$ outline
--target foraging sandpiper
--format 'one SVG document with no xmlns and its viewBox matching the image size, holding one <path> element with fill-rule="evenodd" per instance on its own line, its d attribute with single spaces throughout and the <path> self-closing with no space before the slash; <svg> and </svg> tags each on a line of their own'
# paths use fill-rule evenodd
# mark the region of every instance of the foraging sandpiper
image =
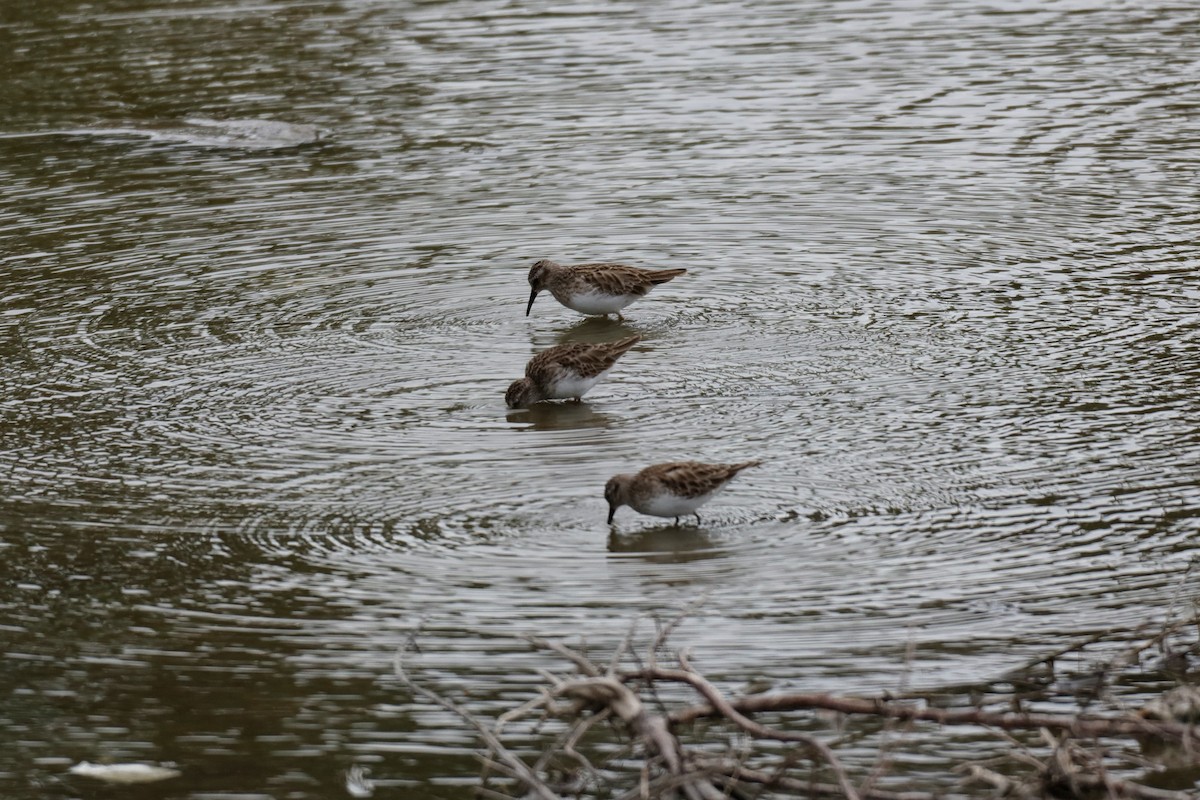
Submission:
<svg viewBox="0 0 1200 800">
<path fill-rule="evenodd" d="M 620 312 L 624 308 L 644 296 L 656 285 L 664 283 L 686 273 L 686 269 L 648 270 L 615 263 L 596 263 L 568 266 L 542 259 L 533 265 L 527 277 L 532 289 L 526 312 L 527 317 L 539 292 L 546 289 L 563 305 L 584 315 L 604 315 L 615 313 L 618 319 L 624 319 Z"/>
<path fill-rule="evenodd" d="M 587 343 L 571 343 L 555 346 L 534 356 L 527 364 L 524 378 L 512 382 L 505 395 L 505 401 L 510 408 L 530 405 L 544 400 L 572 398 L 579 403 L 582 396 L 607 375 L 619 358 L 640 341 L 640 336 L 632 336 L 612 342 L 595 344 Z"/>
<path fill-rule="evenodd" d="M 708 501 L 742 470 L 762 463 L 756 460 L 732 464 L 711 464 L 693 461 L 661 463 L 647 467 L 634 475 L 623 474 L 612 477 L 605 486 L 605 498 L 609 504 L 608 523 L 612 523 L 615 512 L 621 505 L 628 505 L 639 513 L 662 517 L 679 517 L 693 513 L 700 522 L 697 509 Z"/>
</svg>

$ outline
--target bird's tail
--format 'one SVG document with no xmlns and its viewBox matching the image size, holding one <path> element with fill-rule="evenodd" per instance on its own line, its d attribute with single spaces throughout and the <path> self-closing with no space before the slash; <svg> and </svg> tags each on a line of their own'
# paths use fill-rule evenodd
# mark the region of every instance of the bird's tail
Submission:
<svg viewBox="0 0 1200 800">
<path fill-rule="evenodd" d="M 641 335 L 634 335 L 610 343 L 609 347 L 610 351 L 618 355 L 624 354 L 641 340 Z"/>
<path fill-rule="evenodd" d="M 683 268 L 677 268 L 671 269 L 654 271 L 650 278 L 651 282 L 656 285 L 664 283 L 684 274 L 688 271 Z"/>
</svg>

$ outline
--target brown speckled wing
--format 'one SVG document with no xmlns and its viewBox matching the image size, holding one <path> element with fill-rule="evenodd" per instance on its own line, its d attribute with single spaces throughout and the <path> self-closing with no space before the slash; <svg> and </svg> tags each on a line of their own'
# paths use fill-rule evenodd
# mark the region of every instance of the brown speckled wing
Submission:
<svg viewBox="0 0 1200 800">
<path fill-rule="evenodd" d="M 617 360 L 640 340 L 640 336 L 632 336 L 615 342 L 594 344 L 588 343 L 570 343 L 553 347 L 537 355 L 526 365 L 526 376 L 539 385 L 546 385 L 559 377 L 562 370 L 567 369 L 584 378 L 591 378 L 612 367 Z"/>
<path fill-rule="evenodd" d="M 761 463 L 757 461 L 752 461 L 735 464 L 710 464 L 692 461 L 660 464 L 645 468 L 637 477 L 647 479 L 658 484 L 677 496 L 690 498 L 708 494 L 718 489 L 742 470 Z"/>
<path fill-rule="evenodd" d="M 608 263 L 580 264 L 570 268 L 576 278 L 583 280 L 608 294 L 615 295 L 633 294 L 644 295 L 655 285 L 663 283 L 685 273 L 686 269 L 658 270 L 646 270 L 625 265 Z"/>
</svg>

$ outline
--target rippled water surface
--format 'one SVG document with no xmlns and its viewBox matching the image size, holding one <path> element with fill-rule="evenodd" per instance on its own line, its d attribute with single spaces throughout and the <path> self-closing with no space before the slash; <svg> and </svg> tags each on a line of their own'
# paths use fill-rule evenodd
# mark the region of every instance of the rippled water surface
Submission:
<svg viewBox="0 0 1200 800">
<path fill-rule="evenodd" d="M 520 634 L 586 638 L 599 650 L 613 646 L 640 613 L 668 616 L 704 595 L 703 607 L 676 635 L 710 676 L 848 693 L 986 680 L 1109 626 L 1161 621 L 1170 603 L 1190 597 L 1200 499 L 1200 284 L 1196 273 L 1200 225 L 1200 10 L 1143 3 L 758 2 L 566 3 L 49 0 L 0 10 L 0 469 L 1 794 L 59 797 L 97 790 L 62 773 L 77 760 L 176 762 L 184 774 L 154 796 L 337 797 L 347 766 L 371 765 L 379 796 L 470 796 L 473 738 L 449 717 L 412 705 L 391 671 L 391 657 L 419 624 L 422 674 L 502 708 L 525 699 L 552 658 L 529 653 Z M 601 489 L 611 474 L 670 459 L 764 460 L 706 508 L 702 526 L 677 528 L 623 509 L 610 531 Z M 536 258 L 689 268 L 616 321 L 581 318 L 543 296 L 525 318 L 526 270 Z M 633 332 L 644 339 L 581 404 L 506 411 L 502 392 L 534 352 L 562 341 L 613 339 Z"/>
</svg>

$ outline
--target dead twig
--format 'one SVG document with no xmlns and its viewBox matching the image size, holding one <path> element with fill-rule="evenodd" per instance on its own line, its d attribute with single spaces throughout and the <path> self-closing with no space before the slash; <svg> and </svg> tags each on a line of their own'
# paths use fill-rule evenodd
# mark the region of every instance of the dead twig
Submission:
<svg viewBox="0 0 1200 800">
<path fill-rule="evenodd" d="M 652 669 L 657 666 L 657 653 L 665 647 L 666 642 L 682 622 L 691 615 L 707 601 L 710 592 L 706 591 L 697 598 L 683 607 L 676 616 L 658 629 L 656 637 L 649 649 L 649 665 Z"/>
<path fill-rule="evenodd" d="M 829 765 L 848 800 L 859 800 L 859 796 L 836 755 L 820 740 L 807 734 L 780 730 L 767 727 L 747 718 L 728 702 L 717 688 L 690 666 L 685 652 L 680 652 L 678 658 L 683 669 L 675 670 L 658 668 L 643 670 L 643 676 L 655 680 L 670 680 L 689 684 L 705 698 L 719 715 L 725 717 L 754 737 L 802 743 L 818 753 Z"/>
<path fill-rule="evenodd" d="M 1061 745 L 1074 745 L 1069 741 L 1058 745 L 1049 762 L 1033 761 L 1038 774 L 1032 781 L 1016 781 L 977 764 L 968 765 L 966 769 L 970 779 L 992 786 L 999 796 L 1040 800 L 1048 796 L 1085 797 L 1102 792 L 1104 797 L 1134 800 L 1194 800 L 1192 793 L 1162 790 L 1114 778 L 1093 758 L 1076 746 L 1072 749 Z M 1073 760 L 1082 757 L 1086 760 L 1082 766 Z"/>
<path fill-rule="evenodd" d="M 563 753 L 573 758 L 585 768 L 593 779 L 599 784 L 600 778 L 599 773 L 586 756 L 579 752 L 577 748 L 579 743 L 593 725 L 608 719 L 612 712 L 607 708 L 582 720 L 572 729 L 562 747 Z"/>
<path fill-rule="evenodd" d="M 860 786 L 860 792 L 864 793 L 869 792 L 892 765 L 891 751 L 896 745 L 890 734 L 900 721 L 886 718 L 881 736 L 881 741 L 876 755 L 876 759 L 870 773 Z M 915 652 L 915 643 L 911 637 L 911 632 L 905 648 L 904 668 L 898 686 L 898 694 L 903 695 L 909 691 L 909 683 L 912 672 Z M 910 720 L 905 723 L 900 735 L 911 731 L 914 722 Z"/>
<path fill-rule="evenodd" d="M 620 644 L 614 652 L 608 668 L 605 674 L 610 677 L 616 674 L 621 661 L 626 653 L 632 651 L 632 641 L 637 629 L 640 618 L 635 617 Z"/>
<path fill-rule="evenodd" d="M 1044 728 L 1082 738 L 1093 738 L 1105 736 L 1155 736 L 1170 740 L 1200 742 L 1200 730 L 1179 723 L 1149 720 L 1133 715 L 1108 718 L 1104 717 L 1002 712 L 990 712 L 977 709 L 951 710 L 896 703 L 880 699 L 864 699 L 805 693 L 774 693 L 744 696 L 728 703 L 733 709 L 744 714 L 819 709 L 838 711 L 847 714 L 867 715 L 904 720 L 928 721 L 942 725 L 974 725 L 1012 730 Z M 707 705 L 691 706 L 671 713 L 670 720 L 673 724 L 687 724 L 701 718 L 727 716 L 711 702 Z M 652 674 L 642 673 L 626 675 L 631 679 L 654 677 L 664 680 L 679 679 L 669 670 L 659 670 Z"/>
<path fill-rule="evenodd" d="M 688 797 L 712 800 L 722 795 L 716 787 L 689 769 L 679 742 L 671 732 L 664 716 L 648 714 L 640 698 L 617 678 L 602 676 L 565 681 L 551 690 L 551 694 L 565 696 L 606 707 L 626 724 L 650 749 L 661 757 L 669 774 L 684 778 L 681 788 Z"/>
<path fill-rule="evenodd" d="M 844 790 L 840 785 L 821 783 L 778 775 L 733 764 L 720 766 L 720 771 L 725 772 L 732 780 L 757 784 L 810 796 L 839 797 L 844 795 Z M 932 793 L 908 791 L 891 791 L 873 788 L 861 793 L 862 800 L 939 800 L 940 795 Z"/>
<path fill-rule="evenodd" d="M 417 685 L 404 670 L 404 652 L 415 645 L 413 637 L 396 655 L 395 672 L 411 693 L 459 716 L 474 728 L 487 750 L 481 754 L 485 778 L 480 794 L 498 799 L 506 795 L 485 786 L 488 773 L 533 800 L 555 800 L 561 795 L 617 798 L 621 800 L 756 800 L 765 796 L 843 797 L 847 800 L 941 800 L 939 792 L 885 790 L 898 728 L 902 737 L 921 723 L 984 728 L 1005 742 L 1003 757 L 952 768 L 969 776 L 963 780 L 987 785 L 982 794 L 1020 800 L 1060 797 L 1072 800 L 1182 800 L 1191 794 L 1155 789 L 1118 778 L 1112 770 L 1128 770 L 1132 760 L 1119 748 L 1106 748 L 1093 740 L 1105 737 L 1134 737 L 1149 757 L 1148 741 L 1170 749 L 1180 742 L 1185 753 L 1200 746 L 1200 726 L 1186 724 L 1200 717 L 1200 703 L 1170 693 L 1137 713 L 1079 714 L 1026 713 L 1019 704 L 1010 711 L 976 702 L 948 707 L 891 696 L 862 698 L 793 692 L 755 694 L 729 698 L 692 663 L 687 649 L 675 653 L 675 664 L 667 664 L 666 641 L 695 607 L 693 603 L 665 625 L 656 620 L 647 659 L 634 644 L 641 618 L 633 621 L 610 657 L 599 663 L 578 648 L 533 636 L 526 640 L 536 648 L 555 653 L 570 663 L 569 676 L 539 668 L 544 684 L 536 696 L 500 715 L 492 727 L 438 692 Z M 816 710 L 880 718 L 882 725 L 857 726 L 882 743 L 874 762 L 863 768 L 857 787 L 834 749 L 842 740 L 831 741 L 785 723 L 763 724 L 752 715 Z M 547 736 L 542 723 L 554 717 L 564 720 L 535 760 L 526 761 L 507 749 L 498 736 L 505 725 L 522 718 L 536 735 Z M 1172 624 L 1108 661 L 1105 671 L 1140 662 L 1139 654 L 1200 621 L 1200 614 Z M 694 746 L 678 738 L 677 727 L 707 718 L 715 718 L 732 741 L 722 749 L 714 738 Z M 1107 632 L 1046 657 L 1046 662 L 1110 636 Z M 588 736 L 604 723 L 610 732 L 602 738 Z M 793 744 L 786 747 L 761 746 L 762 741 Z M 1037 731 L 1038 739 L 1008 732 Z M 670 712 L 663 697 L 677 706 Z M 961 783 L 952 795 L 961 798 Z"/>
<path fill-rule="evenodd" d="M 1164 622 L 1156 634 L 1127 648 L 1111 658 L 1101 668 L 1106 672 L 1133 664 L 1142 652 L 1163 643 L 1171 636 L 1189 627 L 1195 626 L 1200 627 L 1200 614 L 1194 613 L 1189 618 L 1170 623 L 1171 619 L 1186 587 L 1188 578 L 1196 568 L 1197 560 L 1193 558 L 1180 576 L 1175 589 L 1168 604 Z M 1127 639 L 1143 636 L 1146 631 L 1155 627 L 1152 622 L 1144 622 L 1133 628 L 1110 628 L 1059 649 L 1028 663 L 1014 672 L 1027 672 L 1042 664 L 1053 667 L 1054 662 L 1063 656 L 1075 652 L 1081 652 L 1087 647 L 1113 637 L 1117 633 L 1123 633 Z"/>
<path fill-rule="evenodd" d="M 418 685 L 409 677 L 403 665 L 405 649 L 398 650 L 393 661 L 394 672 L 409 691 L 444 709 L 454 713 L 474 728 L 484 742 L 495 755 L 499 762 L 509 770 L 524 784 L 532 795 L 542 800 L 560 800 L 559 796 L 550 789 L 523 761 L 508 750 L 484 723 L 466 709 L 428 689 Z"/>
<path fill-rule="evenodd" d="M 592 677 L 600 676 L 600 672 L 591 661 L 584 656 L 559 642 L 544 639 L 527 634 L 524 639 L 538 649 L 550 650 L 559 654 L 573 663 L 582 674 Z"/>
</svg>

